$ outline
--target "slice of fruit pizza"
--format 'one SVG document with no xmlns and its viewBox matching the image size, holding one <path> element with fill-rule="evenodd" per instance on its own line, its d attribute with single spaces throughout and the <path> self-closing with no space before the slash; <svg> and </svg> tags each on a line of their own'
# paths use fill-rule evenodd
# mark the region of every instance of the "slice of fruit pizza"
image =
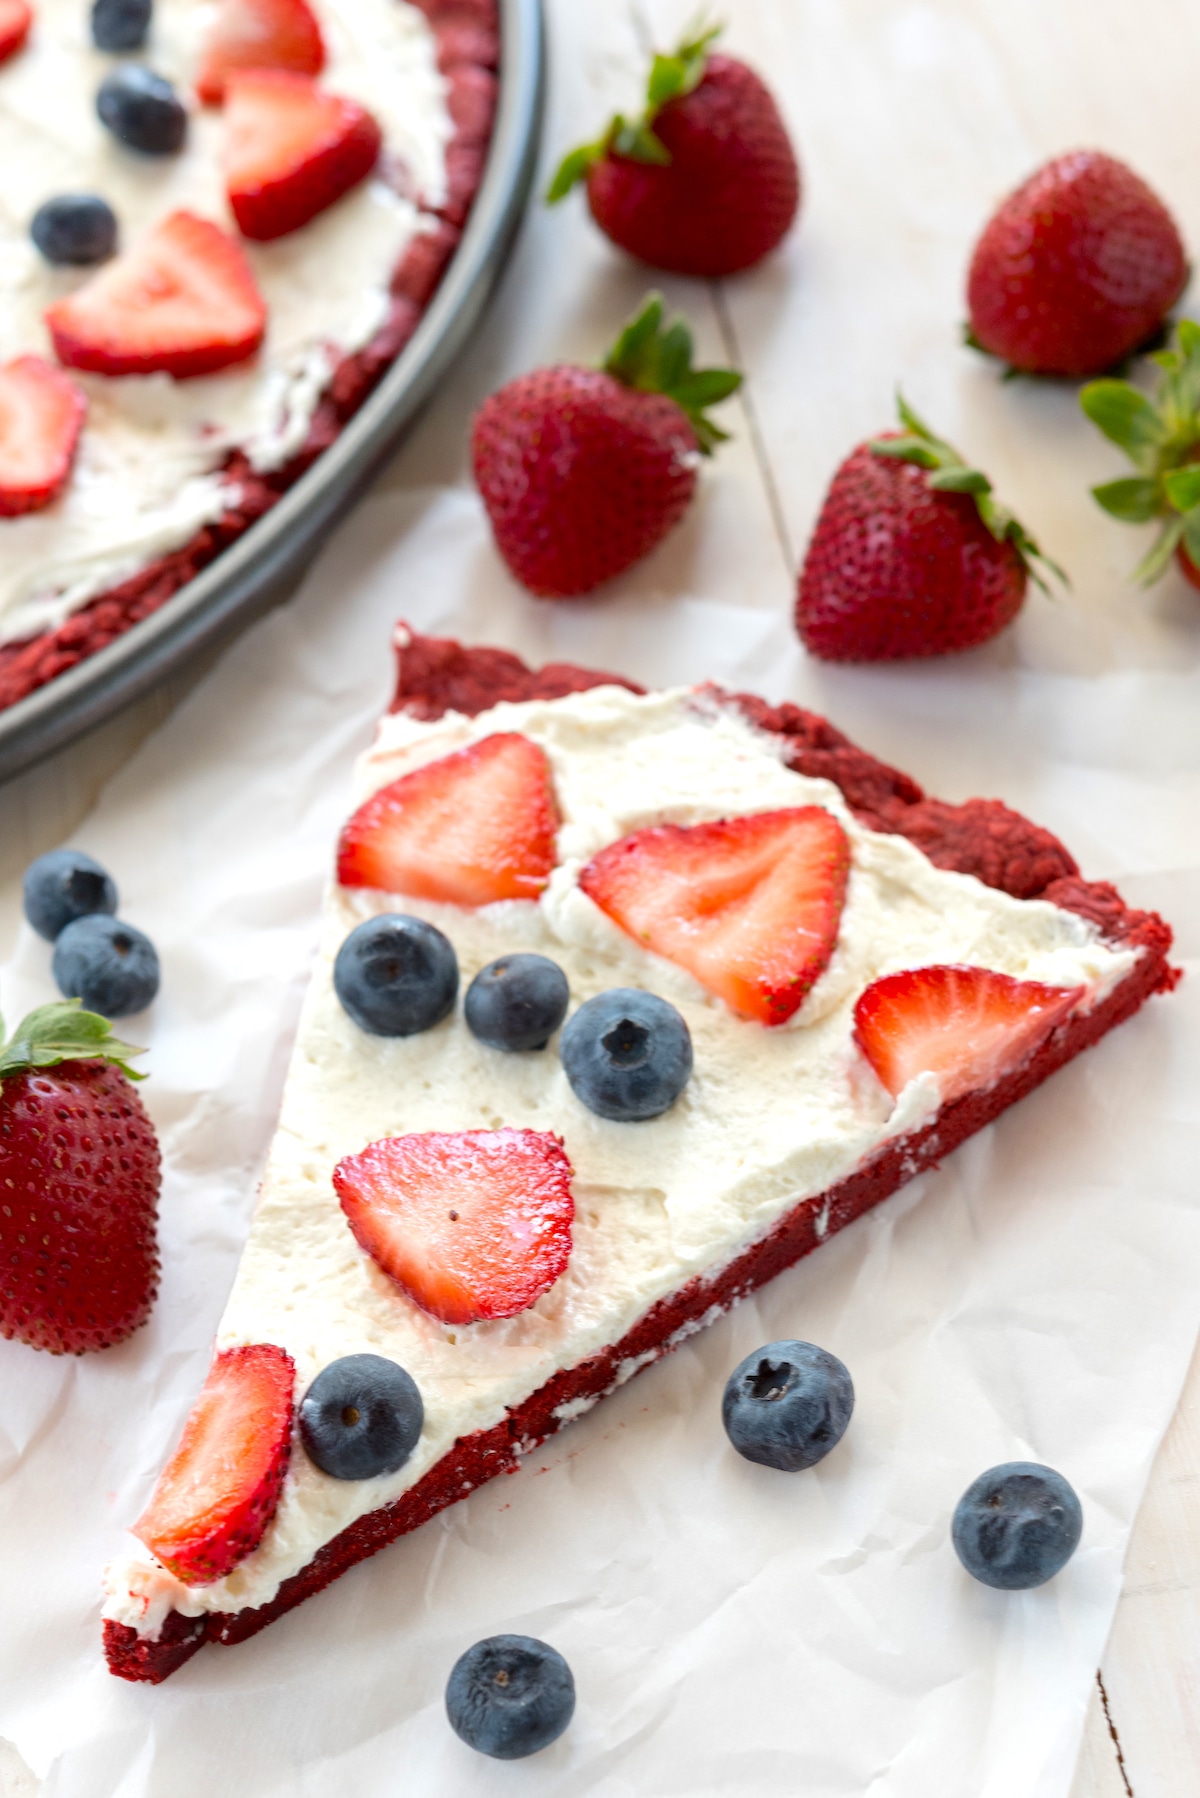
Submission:
<svg viewBox="0 0 1200 1798">
<path fill-rule="evenodd" d="M 1173 980 L 1168 927 L 1080 875 L 1055 838 L 993 800 L 943 805 L 807 712 L 712 688 L 644 694 L 626 681 L 561 665 L 533 673 L 510 655 L 401 631 L 397 702 L 359 768 L 359 804 L 342 829 L 322 951 L 303 1015 L 263 1188 L 205 1386 L 174 1454 L 106 1581 L 105 1646 L 115 1674 L 159 1682 L 206 1642 L 239 1642 L 393 1539 L 455 1501 L 978 1130 Z"/>
</svg>

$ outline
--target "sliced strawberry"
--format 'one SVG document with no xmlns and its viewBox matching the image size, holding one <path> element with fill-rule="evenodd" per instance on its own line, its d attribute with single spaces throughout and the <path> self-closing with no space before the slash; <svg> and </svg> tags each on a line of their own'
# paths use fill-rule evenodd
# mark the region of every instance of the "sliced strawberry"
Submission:
<svg viewBox="0 0 1200 1798">
<path fill-rule="evenodd" d="M 939 1078 L 943 1104 L 969 1091 L 986 1088 L 1029 1057 L 1081 998 L 1085 988 L 1056 988 L 972 966 L 936 965 L 904 971 L 881 978 L 863 992 L 855 1006 L 854 1036 L 883 1085 L 895 1096 L 917 1075 L 929 1071 Z"/>
<path fill-rule="evenodd" d="M 536 899 L 554 866 L 558 819 L 548 762 L 541 749 L 519 733 L 499 733 L 424 766 L 381 789 L 360 807 L 342 830 L 338 853 L 338 878 L 343 886 L 363 886 L 471 907 L 506 899 Z"/>
<path fill-rule="evenodd" d="M 448 1324 L 514 1316 L 533 1305 L 564 1272 L 570 1253 L 574 1206 L 570 1188 L 571 1166 L 556 1135 L 531 1130 L 506 1128 L 493 1132 L 429 1133 L 384 1139 L 339 1162 L 332 1181 L 356 1240 L 388 1276 L 424 1310 Z"/>
<path fill-rule="evenodd" d="M 319 74 L 325 63 L 325 51 L 319 23 L 305 0 L 223 0 L 208 40 L 195 88 L 202 102 L 219 105 L 224 97 L 227 79 L 231 71 L 248 68 L 285 70 L 310 77 Z"/>
<path fill-rule="evenodd" d="M 68 477 L 86 412 L 86 397 L 67 375 L 35 355 L 24 355 L 0 367 L 0 516 L 14 516 L 39 509 L 55 498 Z"/>
<path fill-rule="evenodd" d="M 178 211 L 168 216 L 127 252 L 111 261 L 74 293 L 53 304 L 44 315 L 59 359 L 68 366 L 112 376 L 165 372 L 180 378 L 207 374 L 244 360 L 259 348 L 266 326 L 266 308 L 240 244 L 215 224 L 190 212 Z"/>
<path fill-rule="evenodd" d="M 259 1344 L 220 1351 L 214 1358 L 205 1384 L 185 1423 L 180 1441 L 133 1532 L 171 1572 L 186 1585 L 205 1585 L 223 1577 L 259 1544 L 276 1509 L 290 1453 L 295 1374 L 292 1357 L 274 1345 Z"/>
<path fill-rule="evenodd" d="M 0 62 L 4 61 L 13 54 L 24 44 L 33 21 L 33 11 L 27 0 L 0 0 Z"/>
<path fill-rule="evenodd" d="M 773 1026 L 790 1018 L 827 965 L 836 942 L 850 861 L 849 841 L 835 817 L 817 806 L 736 817 L 689 827 L 667 824 L 641 830 L 601 851 L 582 872 L 579 884 L 594 902 L 640 944 L 684 967 L 740 1014 Z"/>
<path fill-rule="evenodd" d="M 375 119 L 358 102 L 323 91 L 310 77 L 274 69 L 232 71 L 226 82 L 226 136 L 224 163 L 228 198 L 242 234 L 259 242 L 277 238 L 304 225 L 364 179 L 377 161 L 383 137 Z"/>
</svg>

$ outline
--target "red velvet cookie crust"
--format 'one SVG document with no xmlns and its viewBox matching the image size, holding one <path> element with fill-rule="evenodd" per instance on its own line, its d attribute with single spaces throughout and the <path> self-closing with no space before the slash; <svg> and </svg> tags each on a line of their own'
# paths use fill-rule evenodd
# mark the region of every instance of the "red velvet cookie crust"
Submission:
<svg viewBox="0 0 1200 1798">
<path fill-rule="evenodd" d="M 411 339 L 453 255 L 483 174 L 497 104 L 500 33 L 497 0 L 410 0 L 427 15 L 437 42 L 439 67 L 447 82 L 447 108 L 454 128 L 446 150 L 446 194 L 438 206 L 421 203 L 427 227 L 406 248 L 392 280 L 392 299 L 386 319 L 370 343 L 339 363 L 314 417 L 303 449 L 280 470 L 256 475 L 240 452 L 233 452 L 224 472 L 233 497 L 226 512 L 179 549 L 157 559 L 79 609 L 56 628 L 19 642 L 0 644 L 0 710 L 7 708 L 94 654 L 161 607 L 276 503 L 337 437 Z"/>
<path fill-rule="evenodd" d="M 795 1262 L 947 1154 L 1128 1017 L 1153 993 L 1172 989 L 1179 975 L 1167 962 L 1172 932 L 1158 915 L 1127 908 L 1112 885 L 1083 881 L 1070 854 L 1051 834 L 996 801 L 972 800 L 957 806 L 929 799 L 910 777 L 874 759 L 822 718 L 792 705 L 771 707 L 751 694 L 725 694 L 715 687 L 707 691 L 740 709 L 758 727 L 786 739 L 788 763 L 800 772 L 832 779 L 864 824 L 910 837 L 940 867 L 970 874 L 1019 898 L 1041 898 L 1089 918 L 1112 945 L 1140 950 L 1136 965 L 1100 1006 L 1061 1025 L 1028 1062 L 990 1088 L 950 1103 L 921 1131 L 887 1144 L 844 1181 L 791 1209 L 768 1234 L 712 1277 L 697 1279 L 654 1306 L 618 1344 L 572 1369 L 563 1370 L 493 1428 L 464 1438 L 401 1499 L 361 1518 L 326 1545 L 262 1607 L 189 1619 L 174 1611 L 153 1641 L 110 1619 L 104 1623 L 105 1652 L 114 1675 L 158 1684 L 208 1641 L 230 1644 L 246 1639 L 363 1560 L 499 1473 L 515 1471 L 521 1456 L 557 1431 L 582 1401 L 599 1399 Z M 552 699 L 610 682 L 643 691 L 625 678 L 558 663 L 533 671 L 510 652 L 417 635 L 401 625 L 395 637 L 400 671 L 393 708 L 432 721 L 451 709 L 471 716 L 503 700 Z"/>
</svg>

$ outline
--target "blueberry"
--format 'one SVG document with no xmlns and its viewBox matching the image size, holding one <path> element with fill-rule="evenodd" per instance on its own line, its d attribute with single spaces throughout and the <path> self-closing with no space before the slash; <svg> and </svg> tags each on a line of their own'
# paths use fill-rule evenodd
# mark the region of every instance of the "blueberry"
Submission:
<svg viewBox="0 0 1200 1798">
<path fill-rule="evenodd" d="M 159 959 L 152 943 L 143 932 L 108 915 L 96 914 L 76 919 L 62 930 L 56 941 L 52 962 L 53 977 L 64 997 L 81 999 L 84 1009 L 112 1018 L 143 1011 L 157 995 L 160 981 Z"/>
<path fill-rule="evenodd" d="M 453 945 L 441 931 L 421 919 L 403 914 L 386 914 L 359 923 L 343 942 L 334 965 L 334 986 L 343 1009 L 363 1031 L 384 1036 L 406 1036 L 425 1031 L 442 1020 L 454 1007 L 460 974 Z"/>
<path fill-rule="evenodd" d="M 1075 1491 L 1059 1473 L 1040 1464 L 1016 1462 L 996 1466 L 979 1476 L 961 1497 L 953 1517 L 952 1537 L 955 1550 L 967 1572 L 987 1586 L 1007 1590 L 1038 1587 L 1058 1573 L 1074 1553 L 1082 1534 L 1082 1509 Z"/>
<path fill-rule="evenodd" d="M 576 1011 L 562 1034 L 560 1052 L 564 1071 L 577 1098 L 599 1116 L 618 1121 L 645 1120 L 662 1114 L 675 1102 L 690 1077 L 693 1065 L 692 1045 L 686 1022 L 673 1006 L 654 995 L 638 989 L 614 988 L 587 1001 Z"/>
<path fill-rule="evenodd" d="M 478 973 L 467 990 L 464 1006 L 466 1023 L 473 1034 L 490 1047 L 512 1051 L 543 1049 L 565 1016 L 569 1000 L 569 985 L 561 968 L 549 958 L 534 953 L 516 953 L 495 960 Z"/>
<path fill-rule="evenodd" d="M 110 52 L 121 52 L 139 49 L 145 42 L 152 14 L 152 0 L 94 0 L 91 13 L 91 30 L 93 43 L 97 49 Z"/>
<path fill-rule="evenodd" d="M 29 865 L 24 877 L 24 910 L 29 923 L 43 937 L 52 942 L 74 920 L 97 913 L 114 914 L 118 903 L 117 887 L 104 868 L 91 857 L 75 849 L 60 849 L 46 853 Z"/>
<path fill-rule="evenodd" d="M 854 1391 L 850 1375 L 841 1360 L 807 1341 L 784 1340 L 769 1343 L 743 1360 L 727 1381 L 722 1402 L 722 1419 L 732 1445 L 748 1460 L 785 1471 L 797 1471 L 817 1464 L 837 1445 L 848 1426 L 854 1406 Z"/>
<path fill-rule="evenodd" d="M 575 1709 L 575 1686 L 568 1663 L 556 1650 L 536 1638 L 506 1633 L 479 1641 L 458 1658 L 446 1688 L 446 1710 L 452 1728 L 467 1745 L 494 1758 L 512 1760 L 534 1754 L 557 1739 L 567 1727 Z"/>
<path fill-rule="evenodd" d="M 393 1361 L 365 1352 L 341 1358 L 326 1366 L 309 1387 L 299 1407 L 299 1433 L 308 1456 L 323 1472 L 339 1480 L 364 1480 L 395 1471 L 407 1461 L 421 1434 L 425 1412 L 419 1390 L 408 1372 Z"/>
<path fill-rule="evenodd" d="M 165 79 L 139 64 L 127 63 L 116 67 L 102 83 L 97 96 L 97 111 L 102 122 L 114 136 L 127 145 L 144 153 L 157 155 L 174 153 L 180 149 L 186 136 L 187 114 L 172 85 Z"/>
<path fill-rule="evenodd" d="M 102 197 L 86 194 L 67 194 L 53 197 L 38 208 L 31 221 L 30 233 L 36 247 L 48 262 L 55 265 L 86 266 L 104 261 L 115 252 L 117 237 L 117 220 L 111 208 Z"/>
</svg>

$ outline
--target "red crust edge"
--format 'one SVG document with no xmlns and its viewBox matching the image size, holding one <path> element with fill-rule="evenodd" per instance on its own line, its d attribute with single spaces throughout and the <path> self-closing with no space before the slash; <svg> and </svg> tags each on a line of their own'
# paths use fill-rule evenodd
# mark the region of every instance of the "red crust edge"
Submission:
<svg viewBox="0 0 1200 1798">
<path fill-rule="evenodd" d="M 108 1619 L 103 1628 L 109 1670 L 129 1680 L 159 1683 L 208 1641 L 230 1644 L 246 1639 L 369 1556 L 498 1474 L 516 1470 L 520 1457 L 561 1427 L 560 1407 L 599 1398 L 791 1265 L 944 1156 L 1133 1013 L 1155 992 L 1171 990 L 1180 976 L 1167 962 L 1173 933 L 1158 915 L 1127 908 L 1112 885 L 1085 882 L 1057 838 L 996 801 L 972 800 L 959 807 L 928 799 L 914 780 L 863 752 L 821 717 L 791 705 L 771 707 L 750 694 L 723 694 L 759 727 L 788 739 L 790 766 L 836 781 L 856 813 L 874 828 L 909 836 L 941 867 L 972 874 L 1020 898 L 1040 897 L 1091 919 L 1112 944 L 1144 951 L 1130 974 L 1090 1014 L 1066 1019 L 1030 1060 L 985 1092 L 971 1093 L 945 1107 L 922 1131 L 889 1144 L 840 1184 L 797 1205 L 763 1238 L 712 1279 L 698 1279 L 653 1307 L 616 1346 L 570 1370 L 562 1371 L 497 1426 L 464 1439 L 397 1503 L 365 1515 L 329 1543 L 263 1607 L 193 1619 L 171 1612 L 156 1641 Z M 472 715 L 499 701 L 558 697 L 609 682 L 642 692 L 629 680 L 561 663 L 533 672 L 511 652 L 422 636 L 401 625 L 395 635 L 400 673 L 393 707 L 432 721 L 450 709 Z"/>
<path fill-rule="evenodd" d="M 370 394 L 410 340 L 453 255 L 483 175 L 497 102 L 500 34 L 496 0 L 412 0 L 427 16 L 437 42 L 439 67 L 448 82 L 447 106 L 454 129 L 446 150 L 446 196 L 438 205 L 423 207 L 430 230 L 409 243 L 392 279 L 393 302 L 383 325 L 367 347 L 339 362 L 300 453 L 282 468 L 265 476 L 254 473 L 238 452 L 225 468 L 228 479 L 240 485 L 240 497 L 216 522 L 201 529 L 187 544 L 147 565 L 125 581 L 92 599 L 56 628 L 18 642 L 0 644 L 0 710 L 8 708 L 106 646 L 159 609 L 277 502 L 335 439 Z"/>
</svg>

